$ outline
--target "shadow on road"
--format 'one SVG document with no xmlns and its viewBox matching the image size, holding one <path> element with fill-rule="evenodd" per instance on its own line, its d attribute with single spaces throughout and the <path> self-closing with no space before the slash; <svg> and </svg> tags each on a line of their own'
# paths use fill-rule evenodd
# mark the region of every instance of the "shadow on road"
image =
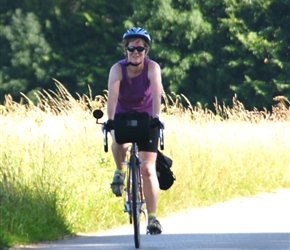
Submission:
<svg viewBox="0 0 290 250">
<path fill-rule="evenodd" d="M 211 250 L 215 249 L 220 250 L 224 249 L 237 250 L 255 249 L 276 250 L 290 250 L 290 233 L 242 233 L 228 234 L 164 234 L 156 236 L 144 235 L 141 236 L 141 245 L 140 249 L 144 250 L 171 249 L 181 249 L 179 250 L 190 249 Z M 40 244 L 30 248 L 24 248 L 27 249 L 60 249 L 75 250 L 79 249 L 92 250 L 92 249 L 99 250 L 103 250 L 108 249 L 112 250 L 117 249 L 135 249 L 132 235 L 123 235 L 121 236 L 80 236 L 69 240 L 58 242 L 54 244 Z"/>
</svg>

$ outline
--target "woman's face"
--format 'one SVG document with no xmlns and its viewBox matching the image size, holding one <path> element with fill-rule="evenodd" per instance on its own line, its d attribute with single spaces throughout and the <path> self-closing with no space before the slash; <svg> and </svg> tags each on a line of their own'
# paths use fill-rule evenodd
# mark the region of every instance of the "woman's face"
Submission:
<svg viewBox="0 0 290 250">
<path fill-rule="evenodd" d="M 126 50 L 128 61 L 134 64 L 138 64 L 144 61 L 147 51 L 147 49 L 142 50 L 144 51 L 139 51 L 143 49 L 141 48 L 146 48 L 145 42 L 141 39 L 136 39 L 129 41 L 128 45 L 126 49 Z M 127 49 L 133 50 L 134 49 L 132 52 Z"/>
</svg>

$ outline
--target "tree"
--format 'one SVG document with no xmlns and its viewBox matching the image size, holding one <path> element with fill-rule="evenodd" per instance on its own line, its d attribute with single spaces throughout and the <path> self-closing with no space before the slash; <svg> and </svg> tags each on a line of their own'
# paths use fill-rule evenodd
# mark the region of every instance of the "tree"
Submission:
<svg viewBox="0 0 290 250">
<path fill-rule="evenodd" d="M 136 0 L 134 4 L 134 14 L 133 18 L 136 23 L 146 26 L 150 32 L 151 30 L 157 44 L 153 46 L 155 52 L 154 56 L 160 63 L 163 69 L 164 82 L 167 89 L 179 93 L 184 93 L 192 103 L 199 102 L 211 105 L 216 97 L 229 105 L 235 92 L 244 103 L 247 108 L 270 106 L 272 102 L 272 97 L 278 94 L 282 94 L 289 97 L 289 38 L 289 1 L 267 0 L 238 1 L 232 0 L 188 1 L 184 0 L 144 1 Z M 144 8 L 151 11 L 144 12 Z M 276 19 L 279 15 L 282 19 Z"/>
<path fill-rule="evenodd" d="M 265 106 L 269 106 L 273 97 L 277 95 L 281 95 L 290 96 L 290 87 L 289 56 L 290 52 L 289 48 L 290 36 L 288 31 L 290 30 L 290 5 L 289 1 L 266 0 L 244 1 L 237 3 L 233 0 L 225 1 L 227 6 L 226 11 L 229 16 L 221 21 L 229 29 L 229 33 L 232 43 L 224 46 L 224 49 L 228 51 L 231 55 L 231 59 L 228 64 L 236 71 L 242 73 L 242 77 L 237 81 L 229 86 L 232 89 L 236 92 L 242 101 L 250 107 L 256 106 L 260 108 Z"/>
<path fill-rule="evenodd" d="M 122 57 L 122 50 L 118 50 L 118 43 L 124 31 L 123 21 L 131 11 L 130 3 L 120 5 L 116 0 L 109 1 L 63 0 L 40 1 L 36 0 L 24 1 L 17 0 L 13 1 L 4 0 L 5 9 L 1 14 L 5 31 L 0 42 L 4 44 L 6 49 L 1 51 L 7 56 L 1 63 L 2 82 L 0 87 L 3 94 L 11 93 L 18 99 L 20 90 L 26 94 L 40 88 L 53 88 L 52 78 L 56 78 L 66 86 L 71 93 L 88 93 L 88 84 L 92 87 L 94 93 L 100 94 L 107 86 L 107 77 L 109 68 L 117 58 Z M 12 62 L 17 55 L 26 64 L 21 64 L 21 68 Z M 41 72 L 46 76 L 41 78 L 33 71 Z M 21 44 L 17 32 L 21 32 L 21 40 L 26 41 Z M 39 36 L 32 36 L 33 31 Z M 16 42 L 20 45 L 15 47 Z M 37 50 L 38 54 L 32 51 Z M 35 61 L 38 55 L 37 64 Z M 33 69 L 33 64 L 37 69 Z M 18 72 L 17 76 L 14 72 Z"/>
<path fill-rule="evenodd" d="M 6 55 L 5 59 L 1 63 L 1 74 L 3 81 L 1 85 L 1 90 L 5 93 L 13 92 L 14 93 L 26 92 L 28 90 L 32 90 L 37 86 L 39 88 L 43 88 L 48 79 L 48 73 L 49 69 L 48 65 L 49 57 L 51 53 L 51 49 L 49 45 L 46 41 L 42 32 L 41 27 L 35 14 L 31 12 L 24 14 L 20 9 L 16 9 L 14 13 L 11 16 L 11 20 L 10 25 L 3 28 L 3 33 L 1 39 L 3 42 L 6 53 L 1 52 L 1 54 Z"/>
<path fill-rule="evenodd" d="M 255 107 L 270 107 L 274 95 L 283 95 L 290 98 L 289 80 L 290 36 L 290 2 L 286 0 L 245 0 L 241 1 L 231 0 L 145 0 L 126 1 L 119 5 L 119 1 L 62 0 L 38 1 L 2 0 L 0 9 L 1 27 L 1 67 L 0 74 L 2 94 L 10 93 L 15 97 L 19 97 L 19 92 L 31 93 L 40 88 L 54 88 L 53 77 L 64 84 L 73 95 L 75 92 L 88 94 L 88 84 L 95 94 L 101 94 L 107 87 L 107 77 L 111 65 L 124 56 L 122 49 L 117 46 L 125 30 L 134 26 L 141 26 L 148 30 L 153 39 L 150 57 L 160 63 L 166 92 L 183 93 L 193 105 L 199 102 L 212 108 L 216 97 L 219 102 L 230 104 L 235 93 L 248 109 Z"/>
</svg>

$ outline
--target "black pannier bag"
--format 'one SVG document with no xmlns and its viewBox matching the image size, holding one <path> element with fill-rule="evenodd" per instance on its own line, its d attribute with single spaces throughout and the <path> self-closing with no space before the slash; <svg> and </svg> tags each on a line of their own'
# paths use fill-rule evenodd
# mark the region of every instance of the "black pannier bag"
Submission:
<svg viewBox="0 0 290 250">
<path fill-rule="evenodd" d="M 136 112 L 132 111 L 132 112 L 119 113 L 115 115 L 114 121 L 115 137 L 117 143 L 121 144 L 131 142 L 137 142 L 135 143 L 149 141 L 150 135 L 149 137 L 150 131 L 150 121 L 149 114 L 146 112 Z"/>
<path fill-rule="evenodd" d="M 171 158 L 168 157 L 163 154 L 158 150 L 157 153 L 156 166 L 156 170 L 159 183 L 159 188 L 162 190 L 166 190 L 170 188 L 173 184 L 176 179 L 173 173 L 170 168 L 171 168 L 173 162 Z"/>
</svg>

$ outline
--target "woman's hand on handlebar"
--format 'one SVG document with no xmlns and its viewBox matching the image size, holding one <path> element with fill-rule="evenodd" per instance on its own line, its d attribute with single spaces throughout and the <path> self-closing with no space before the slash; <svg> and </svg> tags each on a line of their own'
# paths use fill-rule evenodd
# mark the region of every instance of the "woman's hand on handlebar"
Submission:
<svg viewBox="0 0 290 250">
<path fill-rule="evenodd" d="M 152 128 L 157 128 L 155 127 L 159 128 L 164 129 L 164 123 L 160 121 L 158 117 L 155 117 L 151 119 L 150 126 Z"/>
<path fill-rule="evenodd" d="M 114 121 L 111 119 L 110 119 L 105 123 L 103 125 L 103 130 L 106 130 L 108 132 L 114 129 Z"/>
</svg>

